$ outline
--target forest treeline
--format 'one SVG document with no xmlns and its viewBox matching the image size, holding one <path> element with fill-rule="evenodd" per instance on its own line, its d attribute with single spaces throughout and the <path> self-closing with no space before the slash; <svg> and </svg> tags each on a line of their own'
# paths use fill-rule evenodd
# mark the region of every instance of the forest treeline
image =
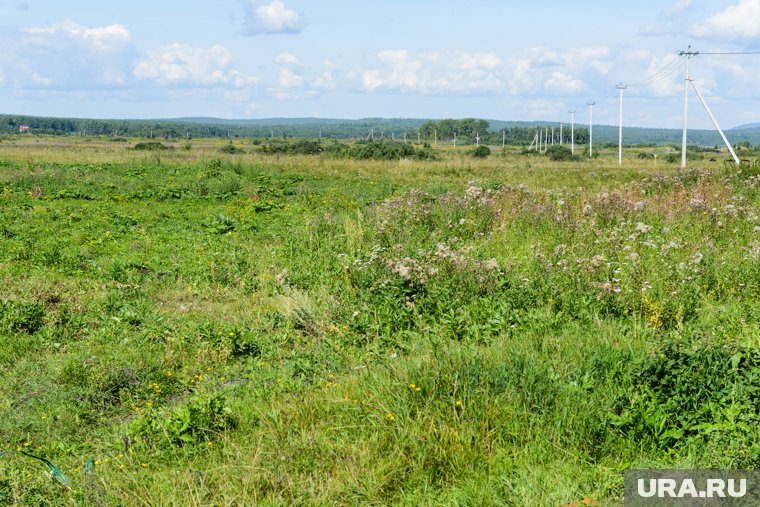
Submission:
<svg viewBox="0 0 760 507">
<path fill-rule="evenodd" d="M 0 115 L 0 134 L 18 134 L 22 125 L 28 126 L 31 134 L 74 136 L 101 136 L 170 139 L 221 137 L 357 139 L 390 139 L 427 142 L 456 142 L 460 144 L 485 144 L 497 146 L 504 142 L 510 145 L 529 146 L 539 130 L 548 131 L 550 143 L 553 129 L 555 143 L 560 143 L 560 129 L 563 143 L 570 143 L 570 124 L 554 122 L 515 122 L 469 118 L 436 120 L 371 118 L 355 120 L 308 118 L 278 118 L 251 120 L 226 120 L 215 118 L 191 118 L 159 120 L 90 119 L 45 117 L 18 115 Z M 677 129 L 630 128 L 624 129 L 624 144 L 629 145 L 652 145 L 681 144 L 681 131 Z M 702 146 L 721 146 L 722 142 L 717 132 L 709 130 L 689 130 L 689 143 Z M 760 129 L 740 129 L 725 132 L 732 143 L 748 142 L 754 145 L 760 144 Z M 617 143 L 618 130 L 616 126 L 594 125 L 594 143 Z M 588 127 L 576 122 L 574 130 L 576 144 L 588 144 Z"/>
</svg>

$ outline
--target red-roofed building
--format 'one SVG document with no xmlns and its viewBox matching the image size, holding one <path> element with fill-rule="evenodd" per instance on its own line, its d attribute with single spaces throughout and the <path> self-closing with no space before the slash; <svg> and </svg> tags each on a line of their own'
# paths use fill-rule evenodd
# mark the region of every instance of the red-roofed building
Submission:
<svg viewBox="0 0 760 507">
<path fill-rule="evenodd" d="M 19 132 L 29 132 L 29 126 L 27 125 L 21 125 L 19 128 Z"/>
</svg>

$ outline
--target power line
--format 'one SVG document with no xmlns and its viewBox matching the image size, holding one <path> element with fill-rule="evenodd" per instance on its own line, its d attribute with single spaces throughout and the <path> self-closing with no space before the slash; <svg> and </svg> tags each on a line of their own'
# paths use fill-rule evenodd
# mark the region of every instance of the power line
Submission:
<svg viewBox="0 0 760 507">
<path fill-rule="evenodd" d="M 698 55 L 760 55 L 760 51 L 742 51 L 732 52 L 728 51 L 724 52 L 718 51 L 712 52 L 699 52 Z"/>
<path fill-rule="evenodd" d="M 678 55 L 661 69 L 640 82 L 629 85 L 629 87 L 637 88 L 650 86 L 668 77 L 680 69 L 685 55 Z"/>
</svg>

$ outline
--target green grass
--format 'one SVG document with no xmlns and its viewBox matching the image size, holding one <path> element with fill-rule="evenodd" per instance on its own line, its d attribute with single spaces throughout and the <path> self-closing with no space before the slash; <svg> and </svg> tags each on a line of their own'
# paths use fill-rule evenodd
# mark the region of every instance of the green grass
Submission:
<svg viewBox="0 0 760 507">
<path fill-rule="evenodd" d="M 758 468 L 760 287 L 760 180 L 749 171 L 737 172 L 709 159 L 682 173 L 672 164 L 637 158 L 633 149 L 621 169 L 612 150 L 593 160 L 559 162 L 510 150 L 477 160 L 462 150 L 439 150 L 438 160 L 358 161 L 319 156 L 266 155 L 242 140 L 226 155 L 225 143 L 197 139 L 166 151 L 145 153 L 99 139 L 69 140 L 30 137 L 0 145 L 0 451 L 25 451 L 50 460 L 72 481 L 70 490 L 49 478 L 43 463 L 19 454 L 0 455 L 0 504 L 159 505 L 562 505 L 590 497 L 610 506 L 622 503 L 622 471 L 632 467 Z M 94 459 L 95 473 L 82 471 Z"/>
</svg>

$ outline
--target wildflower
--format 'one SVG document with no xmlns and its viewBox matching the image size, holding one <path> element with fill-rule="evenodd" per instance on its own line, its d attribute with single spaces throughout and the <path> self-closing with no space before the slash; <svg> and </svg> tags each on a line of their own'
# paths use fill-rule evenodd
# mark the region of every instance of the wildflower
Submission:
<svg viewBox="0 0 760 507">
<path fill-rule="evenodd" d="M 416 387 L 414 383 L 410 383 L 409 385 L 410 389 L 414 389 Z"/>
<path fill-rule="evenodd" d="M 636 225 L 636 231 L 641 233 L 643 234 L 648 232 L 651 230 L 651 226 L 645 224 L 639 221 Z"/>
<path fill-rule="evenodd" d="M 386 414 L 386 416 L 387 420 L 393 422 L 391 421 L 395 421 L 396 417 L 391 413 L 390 412 Z"/>
<path fill-rule="evenodd" d="M 348 330 L 348 326 L 347 325 L 344 325 L 340 327 L 345 331 Z"/>
<path fill-rule="evenodd" d="M 146 463 L 141 463 L 141 467 L 145 469 L 146 468 L 148 468 L 148 464 Z"/>
<path fill-rule="evenodd" d="M 462 400 L 457 400 L 455 404 L 458 407 L 462 406 Z"/>
<path fill-rule="evenodd" d="M 230 337 L 234 337 L 235 336 L 235 332 L 230 332 L 228 336 Z"/>
</svg>

